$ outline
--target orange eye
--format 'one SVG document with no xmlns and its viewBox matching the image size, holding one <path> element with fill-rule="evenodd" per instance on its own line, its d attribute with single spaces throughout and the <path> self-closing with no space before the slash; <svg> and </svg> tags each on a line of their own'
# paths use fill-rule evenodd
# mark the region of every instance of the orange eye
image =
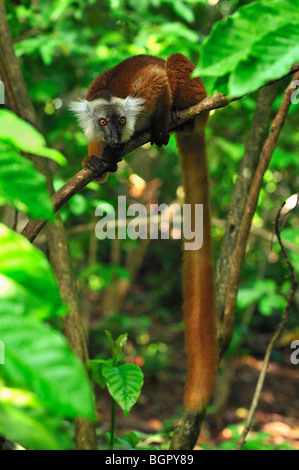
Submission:
<svg viewBox="0 0 299 470">
<path fill-rule="evenodd" d="M 103 118 L 99 120 L 100 127 L 101 126 L 105 126 L 107 123 L 106 119 Z"/>
<path fill-rule="evenodd" d="M 121 117 L 119 121 L 120 124 L 123 125 L 126 123 L 126 118 L 125 117 Z"/>
</svg>

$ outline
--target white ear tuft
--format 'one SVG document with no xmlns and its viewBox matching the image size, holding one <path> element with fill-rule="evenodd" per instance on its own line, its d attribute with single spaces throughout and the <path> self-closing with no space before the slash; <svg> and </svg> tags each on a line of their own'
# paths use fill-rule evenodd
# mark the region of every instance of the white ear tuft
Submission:
<svg viewBox="0 0 299 470">
<path fill-rule="evenodd" d="M 88 101 L 84 99 L 79 100 L 81 101 L 73 101 L 69 103 L 69 108 L 77 117 L 80 121 L 85 119 L 91 116 L 92 112 L 92 107 Z"/>
<path fill-rule="evenodd" d="M 70 102 L 68 107 L 76 116 L 82 129 L 84 132 L 88 140 L 93 139 L 94 124 L 96 120 L 94 113 L 94 109 L 90 103 L 85 99 L 81 99 L 80 101 L 76 101 Z"/>
<path fill-rule="evenodd" d="M 130 116 L 131 117 L 135 118 L 139 115 L 142 110 L 142 106 L 145 101 L 145 100 L 141 98 L 137 98 L 132 96 L 128 96 L 124 101 L 124 108 L 126 112 L 126 114 Z"/>
</svg>

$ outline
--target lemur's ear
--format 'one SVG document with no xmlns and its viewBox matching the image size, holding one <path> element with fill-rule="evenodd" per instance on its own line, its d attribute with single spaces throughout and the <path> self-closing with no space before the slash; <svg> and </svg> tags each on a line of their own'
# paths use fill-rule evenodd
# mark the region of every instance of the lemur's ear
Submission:
<svg viewBox="0 0 299 470">
<path fill-rule="evenodd" d="M 68 107 L 76 116 L 82 129 L 87 137 L 89 134 L 93 133 L 95 117 L 94 109 L 90 103 L 85 99 L 80 99 L 82 100 L 76 101 L 71 101 Z"/>
<path fill-rule="evenodd" d="M 142 110 L 142 106 L 145 101 L 143 98 L 137 98 L 132 96 L 128 96 L 124 101 L 124 106 L 125 112 L 127 117 L 137 117 L 140 113 Z"/>
</svg>

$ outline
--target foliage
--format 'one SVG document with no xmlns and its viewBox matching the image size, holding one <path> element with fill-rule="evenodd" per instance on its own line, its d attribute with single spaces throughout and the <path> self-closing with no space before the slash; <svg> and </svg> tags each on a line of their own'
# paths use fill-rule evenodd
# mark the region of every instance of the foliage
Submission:
<svg viewBox="0 0 299 470">
<path fill-rule="evenodd" d="M 50 158 L 59 163 L 65 165 L 66 161 L 64 157 L 56 150 L 48 148 L 46 146 L 44 137 L 34 129 L 31 125 L 17 117 L 11 112 L 7 110 L 0 110 L 0 204 L 3 205 L 9 203 L 19 210 L 27 213 L 34 218 L 42 217 L 48 219 L 53 220 L 53 212 L 51 202 L 45 186 L 45 179 L 43 175 L 38 172 L 30 161 L 25 159 L 21 156 L 20 152 L 26 152 L 37 155 Z"/>
<path fill-rule="evenodd" d="M 52 270 L 44 254 L 31 245 L 28 241 L 1 224 L 0 229 L 0 239 L 1 243 L 0 260 L 2 294 L 1 299 L 0 307 L 2 315 L 8 312 L 14 313 L 16 316 L 25 315 L 39 320 L 58 316 L 65 313 L 66 309 L 62 304 L 57 287 L 57 283 Z"/>
<path fill-rule="evenodd" d="M 110 448 L 114 449 L 114 400 L 121 407 L 125 415 L 128 415 L 138 398 L 143 384 L 143 375 L 141 370 L 136 364 L 119 364 L 121 359 L 122 351 L 127 341 L 127 334 L 123 334 L 114 341 L 110 333 L 106 331 L 109 342 L 112 355 L 112 359 L 105 360 L 99 359 L 89 360 L 88 365 L 91 370 L 93 378 L 103 389 L 106 385 L 112 398 L 111 422 L 110 443 Z"/>
<path fill-rule="evenodd" d="M 298 59 L 299 4 L 298 0 L 274 0 L 270 2 L 266 0 L 259 0 L 239 9 L 225 21 L 219 21 L 214 25 L 211 33 L 206 39 L 202 47 L 199 73 L 203 76 L 215 78 L 213 89 L 216 90 L 220 87 L 223 92 L 235 97 L 254 91 L 272 79 L 279 78 L 288 72 L 290 68 Z"/>
<path fill-rule="evenodd" d="M 46 143 L 44 137 L 29 124 L 25 121 L 19 118 L 11 112 L 7 110 L 0 110 L 0 117 L 1 139 L 3 142 L 11 145 L 20 150 L 36 155 L 50 158 L 60 164 L 64 165 L 68 164 L 66 160 L 61 154 L 61 153 L 54 149 L 50 149 L 46 147 Z"/>
<path fill-rule="evenodd" d="M 55 416 L 51 415 L 49 411 L 37 397 L 35 394 L 23 389 L 17 389 L 4 387 L 2 383 L 0 391 L 1 402 L 0 421 L 0 433 L 7 438 L 17 442 L 21 445 L 32 450 L 64 450 L 71 447 L 70 436 L 67 431 L 67 425 Z"/>
<path fill-rule="evenodd" d="M 1 387 L 0 432 L 6 437 L 17 441 L 24 446 L 31 449 L 65 449 L 71 446 L 70 438 L 65 433 L 65 427 L 61 421 L 61 417 L 72 418 L 81 415 L 93 420 L 93 401 L 89 383 L 82 365 L 69 347 L 64 336 L 48 325 L 44 324 L 41 320 L 66 313 L 66 309 L 61 302 L 53 272 L 45 256 L 21 236 L 1 224 L 0 231 L 1 244 L 0 255 L 0 275 L 1 295 L 0 337 L 4 348 L 4 364 L 0 368 L 0 380 L 6 387 Z"/>
</svg>

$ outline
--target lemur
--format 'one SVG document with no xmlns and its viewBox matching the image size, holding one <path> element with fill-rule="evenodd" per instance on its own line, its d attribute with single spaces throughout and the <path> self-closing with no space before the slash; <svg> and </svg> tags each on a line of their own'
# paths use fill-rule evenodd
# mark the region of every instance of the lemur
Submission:
<svg viewBox="0 0 299 470">
<path fill-rule="evenodd" d="M 180 111 L 198 103 L 207 96 L 201 77 L 190 78 L 195 67 L 184 55 L 177 53 L 171 55 L 167 60 L 147 55 L 140 55 L 129 58 L 99 75 L 90 86 L 85 99 L 71 104 L 71 108 L 77 116 L 88 141 L 89 154 L 83 161 L 83 167 L 96 168 L 102 156 L 104 149 L 114 151 L 131 138 L 133 134 L 150 129 L 151 135 L 151 144 L 155 144 L 159 147 L 168 143 L 171 119 Z M 175 130 L 177 146 L 181 155 L 185 198 L 185 204 L 203 204 L 203 246 L 197 250 L 185 250 L 184 257 L 183 278 L 185 338 L 187 355 L 187 377 L 184 398 L 185 409 L 193 414 L 204 410 L 209 400 L 217 373 L 218 359 L 218 349 L 216 333 L 216 317 L 209 202 L 209 184 L 205 132 L 205 128 L 208 118 L 208 113 L 202 113 L 191 121 Z M 118 169 L 115 163 L 113 171 Z"/>
</svg>

